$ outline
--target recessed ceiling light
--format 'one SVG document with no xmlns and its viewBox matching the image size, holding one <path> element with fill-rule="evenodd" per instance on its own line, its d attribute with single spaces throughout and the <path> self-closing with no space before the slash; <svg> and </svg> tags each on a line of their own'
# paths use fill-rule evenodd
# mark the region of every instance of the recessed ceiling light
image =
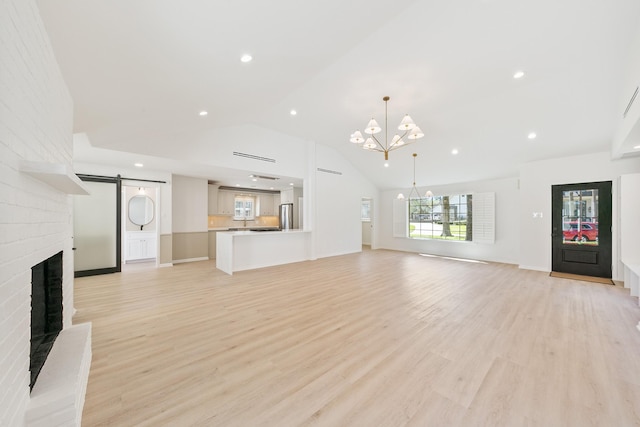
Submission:
<svg viewBox="0 0 640 427">
<path fill-rule="evenodd" d="M 257 182 L 257 178 L 252 178 L 253 183 L 254 182 Z"/>
<path fill-rule="evenodd" d="M 637 145 L 632 148 L 636 149 L 640 149 L 640 145 Z"/>
<path fill-rule="evenodd" d="M 270 190 L 273 190 L 274 188 L 275 187 L 270 187 Z"/>
<path fill-rule="evenodd" d="M 240 184 L 236 184 L 236 187 L 240 187 Z"/>
<path fill-rule="evenodd" d="M 209 113 L 208 112 L 203 110 L 204 111 L 200 111 L 199 114 L 201 116 L 205 116 Z"/>
<path fill-rule="evenodd" d="M 244 63 L 246 63 L 252 61 L 252 56 L 248 54 L 245 54 L 241 56 L 240 60 Z"/>
<path fill-rule="evenodd" d="M 384 167 L 388 168 L 389 167 L 389 163 L 387 161 L 385 164 L 384 162 Z"/>
<path fill-rule="evenodd" d="M 452 149 L 451 154 L 453 155 L 457 155 L 459 153 L 458 149 L 454 149 L 456 148 Z"/>
<path fill-rule="evenodd" d="M 135 168 L 136 167 L 139 167 L 140 168 L 144 166 L 143 164 L 138 162 L 139 163 L 134 163 Z"/>
<path fill-rule="evenodd" d="M 294 109 L 293 108 L 290 112 L 290 115 L 294 116 L 297 115 L 297 111 Z"/>
<path fill-rule="evenodd" d="M 522 70 L 515 72 L 513 76 L 514 79 L 521 79 L 525 74 Z"/>
<path fill-rule="evenodd" d="M 290 186 L 293 186 L 295 184 L 293 183 L 289 183 Z"/>
<path fill-rule="evenodd" d="M 536 138 L 537 136 L 538 135 L 534 132 L 530 132 L 527 137 L 532 140 Z"/>
</svg>

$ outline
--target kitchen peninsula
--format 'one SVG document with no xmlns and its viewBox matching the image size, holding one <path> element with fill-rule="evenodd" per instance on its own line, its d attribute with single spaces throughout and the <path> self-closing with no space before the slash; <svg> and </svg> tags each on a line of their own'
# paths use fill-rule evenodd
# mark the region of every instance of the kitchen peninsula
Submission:
<svg viewBox="0 0 640 427">
<path fill-rule="evenodd" d="M 230 275 L 234 272 L 296 262 L 304 261 L 309 259 L 310 231 L 295 229 L 278 231 L 220 231 L 216 233 L 216 267 Z"/>
</svg>

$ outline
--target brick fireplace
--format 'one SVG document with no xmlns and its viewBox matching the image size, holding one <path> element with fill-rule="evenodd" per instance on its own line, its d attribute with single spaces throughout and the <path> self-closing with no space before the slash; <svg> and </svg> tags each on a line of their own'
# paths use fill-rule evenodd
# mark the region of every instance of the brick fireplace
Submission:
<svg viewBox="0 0 640 427">
<path fill-rule="evenodd" d="M 6 0 L 0 7 L 0 68 L 2 72 L 2 104 L 0 114 L 0 243 L 2 249 L 0 259 L 0 425 L 21 427 L 29 425 L 79 425 L 91 357 L 91 324 L 73 325 L 73 231 L 72 226 L 73 198 L 67 190 L 54 185 L 62 180 L 53 174 L 50 179 L 39 180 L 24 171 L 25 162 L 46 166 L 49 172 L 72 171 L 73 141 L 73 102 L 63 79 L 35 0 Z M 56 255 L 61 257 L 62 271 L 58 292 L 62 294 L 62 313 L 53 315 L 62 326 L 31 391 L 30 382 L 32 268 Z M 68 182 L 68 175 L 61 183 Z"/>
<path fill-rule="evenodd" d="M 64 298 L 64 273 L 63 250 L 31 267 L 31 330 L 29 367 L 30 375 L 30 399 L 25 415 L 25 426 L 46 426 L 57 425 L 80 426 L 91 360 L 91 324 L 81 324 L 63 328 Z"/>
</svg>

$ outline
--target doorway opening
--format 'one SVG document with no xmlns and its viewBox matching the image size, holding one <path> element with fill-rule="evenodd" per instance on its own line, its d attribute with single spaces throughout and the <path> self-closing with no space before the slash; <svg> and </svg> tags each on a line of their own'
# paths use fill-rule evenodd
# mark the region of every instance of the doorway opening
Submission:
<svg viewBox="0 0 640 427">
<path fill-rule="evenodd" d="M 158 197 L 156 187 L 145 187 L 137 185 L 122 185 L 122 216 L 123 220 L 122 235 L 123 248 L 122 253 L 123 269 L 128 270 L 146 267 L 156 267 L 158 250 Z"/>
<path fill-rule="evenodd" d="M 361 214 L 362 236 L 362 243 L 363 249 L 370 249 L 372 245 L 373 223 L 373 199 L 369 198 L 362 198 L 361 203 Z"/>
</svg>

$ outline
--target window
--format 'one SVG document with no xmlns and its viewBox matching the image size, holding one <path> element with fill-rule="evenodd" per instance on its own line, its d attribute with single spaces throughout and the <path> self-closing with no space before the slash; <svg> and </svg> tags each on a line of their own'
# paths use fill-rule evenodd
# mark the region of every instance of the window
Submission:
<svg viewBox="0 0 640 427">
<path fill-rule="evenodd" d="M 249 196 L 235 196 L 234 201 L 234 219 L 239 220 L 253 220 L 255 215 L 255 197 Z"/>
<path fill-rule="evenodd" d="M 409 227 L 409 238 L 428 239 L 437 239 L 467 241 L 472 241 L 472 194 L 467 194 L 414 198 L 409 199 L 408 221 Z"/>
<path fill-rule="evenodd" d="M 361 220 L 364 222 L 370 222 L 371 220 L 370 209 L 371 211 L 371 200 L 367 199 L 363 199 L 362 201 L 361 208 Z"/>
</svg>

